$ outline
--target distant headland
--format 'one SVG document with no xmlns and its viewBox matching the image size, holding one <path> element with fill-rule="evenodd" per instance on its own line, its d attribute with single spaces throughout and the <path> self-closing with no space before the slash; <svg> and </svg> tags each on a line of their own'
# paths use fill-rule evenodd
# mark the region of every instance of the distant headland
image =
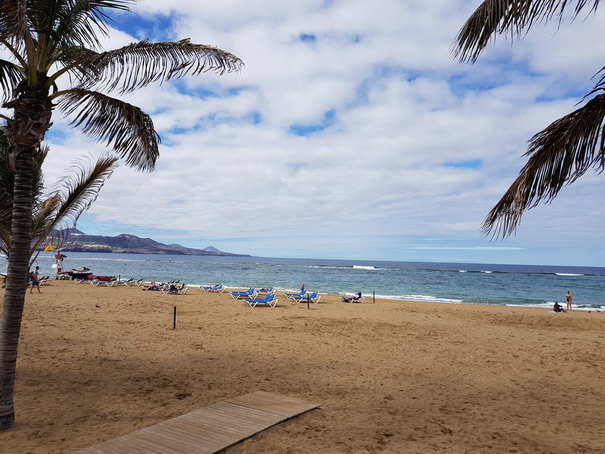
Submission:
<svg viewBox="0 0 605 454">
<path fill-rule="evenodd" d="M 126 234 L 122 234 L 115 236 L 88 235 L 76 229 L 72 228 L 52 232 L 48 239 L 50 244 L 56 245 L 59 241 L 61 244 L 60 248 L 64 252 L 139 253 L 137 254 L 144 254 L 213 256 L 233 256 L 248 257 L 251 255 L 225 252 L 211 246 L 201 249 L 190 248 L 175 244 L 163 244 L 149 238 L 141 238 L 134 235 Z"/>
</svg>

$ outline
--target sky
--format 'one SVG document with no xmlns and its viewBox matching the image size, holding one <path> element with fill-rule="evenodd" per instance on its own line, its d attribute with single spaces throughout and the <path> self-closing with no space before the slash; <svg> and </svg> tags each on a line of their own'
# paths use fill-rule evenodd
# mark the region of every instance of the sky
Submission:
<svg viewBox="0 0 605 454">
<path fill-rule="evenodd" d="M 139 40 L 170 41 L 188 38 L 194 43 L 213 45 L 240 57 L 246 66 L 239 72 L 221 75 L 210 73 L 152 85 L 121 98 L 149 113 L 161 138 L 160 157 L 153 172 L 139 172 L 123 163 L 104 186 L 97 200 L 79 220 L 77 228 L 88 234 L 112 236 L 125 233 L 195 248 L 213 246 L 224 251 L 267 257 L 554 265 L 603 266 L 605 212 L 602 201 L 605 179 L 592 170 L 552 201 L 526 212 L 515 235 L 498 241 L 480 232 L 484 218 L 514 180 L 524 163 L 528 139 L 560 117 L 574 110 L 597 81 L 591 78 L 603 67 L 605 16 L 602 10 L 593 15 L 536 25 L 522 40 L 496 39 L 474 64 L 456 62 L 451 52 L 457 32 L 480 2 L 459 0 L 300 0 L 292 3 L 281 0 L 172 0 L 141 0 L 129 14 L 113 14 L 115 22 L 104 48 L 117 48 Z M 44 168 L 49 189 L 79 155 L 100 156 L 105 146 L 91 141 L 56 111 L 47 141 L 52 149 Z"/>
</svg>

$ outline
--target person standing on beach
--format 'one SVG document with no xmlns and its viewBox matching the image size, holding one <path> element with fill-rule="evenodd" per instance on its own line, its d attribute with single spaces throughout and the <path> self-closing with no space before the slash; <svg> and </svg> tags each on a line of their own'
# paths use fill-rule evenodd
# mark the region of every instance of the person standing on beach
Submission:
<svg viewBox="0 0 605 454">
<path fill-rule="evenodd" d="M 570 291 L 568 290 L 567 294 L 565 295 L 566 301 L 566 308 L 567 310 L 571 310 L 572 308 L 572 295 Z"/>
<path fill-rule="evenodd" d="M 30 294 L 33 293 L 33 287 L 37 287 L 38 292 L 41 293 L 40 289 L 39 274 L 39 266 L 36 266 L 34 271 L 30 273 L 31 285 Z"/>
</svg>

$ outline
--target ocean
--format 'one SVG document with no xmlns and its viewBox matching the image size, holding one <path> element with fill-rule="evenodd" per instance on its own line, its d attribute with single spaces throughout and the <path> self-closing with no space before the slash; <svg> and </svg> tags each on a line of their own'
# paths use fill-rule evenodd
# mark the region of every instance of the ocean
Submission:
<svg viewBox="0 0 605 454">
<path fill-rule="evenodd" d="M 304 283 L 308 290 L 326 293 L 363 292 L 368 297 L 385 298 L 397 300 L 418 300 L 438 303 L 506 305 L 515 306 L 551 307 L 555 301 L 564 302 L 567 290 L 573 293 L 574 308 L 586 310 L 605 310 L 605 267 L 580 267 L 410 262 L 242 257 L 231 257 L 96 253 L 68 253 L 63 265 L 64 269 L 90 268 L 95 275 L 110 275 L 118 277 L 162 281 L 176 280 L 189 285 L 197 285 L 221 283 L 227 288 L 272 287 L 278 290 L 296 291 Z M 36 261 L 43 275 L 54 275 L 54 252 L 41 252 Z"/>
</svg>

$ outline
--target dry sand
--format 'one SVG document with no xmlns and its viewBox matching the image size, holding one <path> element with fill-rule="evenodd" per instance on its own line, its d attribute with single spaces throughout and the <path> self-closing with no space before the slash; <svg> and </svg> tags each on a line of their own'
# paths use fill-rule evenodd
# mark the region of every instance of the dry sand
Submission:
<svg viewBox="0 0 605 454">
<path fill-rule="evenodd" d="M 16 386 L 17 425 L 0 435 L 1 453 L 69 453 L 223 400 L 261 389 L 322 404 L 318 409 L 274 427 L 225 451 L 229 453 L 489 453 L 605 453 L 605 313 L 577 311 L 560 315 L 541 309 L 389 301 L 344 304 L 335 296 L 324 296 L 318 305 L 295 304 L 281 297 L 277 308 L 251 307 L 224 294 L 204 293 L 196 287 L 179 296 L 143 291 L 137 287 L 108 288 L 55 280 L 40 293 L 27 294 Z M 172 329 L 174 305 L 178 308 L 177 330 Z"/>
</svg>

